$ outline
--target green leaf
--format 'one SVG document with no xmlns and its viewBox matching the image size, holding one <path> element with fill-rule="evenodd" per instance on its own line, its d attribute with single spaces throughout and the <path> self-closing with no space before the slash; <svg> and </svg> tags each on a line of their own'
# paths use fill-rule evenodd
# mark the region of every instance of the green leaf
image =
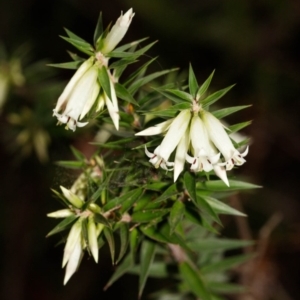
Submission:
<svg viewBox="0 0 300 300">
<path fill-rule="evenodd" d="M 143 191 L 142 188 L 138 188 L 130 191 L 119 197 L 117 197 L 111 200 L 103 207 L 103 211 L 107 211 L 115 208 L 116 207 L 121 205 L 121 206 L 125 205 L 125 207 L 122 207 L 122 211 L 123 213 L 132 206 L 135 201 L 140 197 Z M 126 205 L 123 203 L 126 202 Z"/>
<path fill-rule="evenodd" d="M 244 293 L 246 290 L 247 289 L 243 286 L 238 284 L 229 283 L 217 282 L 208 282 L 207 285 L 209 289 L 210 290 L 217 293 L 228 294 Z"/>
<path fill-rule="evenodd" d="M 103 32 L 102 14 L 102 13 L 101 11 L 98 18 L 97 24 L 95 29 L 93 38 L 95 47 L 96 47 L 97 43 L 97 42 L 99 38 Z"/>
<path fill-rule="evenodd" d="M 80 37 L 69 30 L 65 28 L 64 29 L 69 37 L 70 38 L 77 41 L 88 44 L 85 40 Z"/>
<path fill-rule="evenodd" d="M 232 85 L 228 87 L 220 90 L 212 94 L 203 100 L 201 102 L 203 108 L 206 109 L 206 108 L 214 103 L 224 96 L 234 85 Z"/>
<path fill-rule="evenodd" d="M 134 262 L 136 253 L 137 253 L 139 244 L 141 239 L 141 235 L 140 231 L 139 231 L 135 228 L 131 230 L 129 240 L 130 238 L 129 244 L 130 242 L 130 254 L 132 262 Z"/>
<path fill-rule="evenodd" d="M 127 52 L 119 51 L 120 48 L 115 50 L 111 52 L 106 54 L 106 56 L 110 57 L 119 58 L 131 58 L 131 57 L 135 59 L 137 58 L 143 54 L 151 48 L 157 41 L 154 42 L 147 45 L 135 52 Z"/>
<path fill-rule="evenodd" d="M 246 217 L 247 215 L 229 206 L 223 202 L 220 201 L 214 198 L 207 196 L 202 196 L 205 200 L 212 208 L 216 213 L 222 214 L 226 214 L 240 216 Z"/>
<path fill-rule="evenodd" d="M 80 161 L 57 161 L 55 164 L 62 167 L 74 169 L 80 169 L 84 167 L 85 166 L 84 162 Z"/>
<path fill-rule="evenodd" d="M 85 155 L 78 150 L 72 146 L 70 146 L 70 148 L 73 154 L 77 159 L 81 161 L 86 159 Z"/>
<path fill-rule="evenodd" d="M 71 69 L 78 69 L 78 68 L 81 64 L 83 62 L 79 61 L 73 61 L 71 62 L 62 63 L 52 64 L 47 64 L 47 66 L 56 67 L 56 68 Z"/>
<path fill-rule="evenodd" d="M 223 259 L 221 261 L 215 262 L 206 266 L 203 266 L 201 269 L 202 274 L 216 273 L 220 273 L 226 271 L 235 267 L 253 258 L 254 258 L 255 255 L 251 254 L 243 254 L 241 255 L 240 255 Z"/>
<path fill-rule="evenodd" d="M 125 101 L 133 104 L 137 106 L 139 106 L 139 105 L 133 97 L 125 87 L 119 83 L 115 83 L 115 89 L 117 97 Z"/>
<path fill-rule="evenodd" d="M 63 220 L 50 231 L 46 236 L 47 237 L 48 237 L 64 230 L 70 227 L 70 226 L 78 217 L 75 215 L 71 215 Z"/>
<path fill-rule="evenodd" d="M 198 91 L 196 97 L 197 100 L 199 100 L 205 93 L 209 87 L 210 84 L 214 74 L 215 70 L 214 70 L 206 80 L 201 86 Z"/>
<path fill-rule="evenodd" d="M 129 225 L 126 223 L 120 222 L 122 223 L 119 223 L 120 234 L 120 238 L 121 244 L 119 256 L 116 262 L 117 265 L 121 259 L 122 259 L 125 254 L 128 247 L 129 241 Z"/>
<path fill-rule="evenodd" d="M 122 52 L 126 50 L 136 46 L 142 42 L 148 39 L 148 37 L 147 37 L 145 38 L 144 38 L 131 42 L 121 46 L 114 49 L 114 51 L 118 52 Z"/>
<path fill-rule="evenodd" d="M 110 142 L 103 143 L 93 142 L 89 143 L 93 145 L 98 145 L 99 147 L 111 149 L 126 149 L 130 147 L 123 144 L 129 144 L 137 138 L 133 137 L 128 137 L 130 138 L 125 138 Z"/>
<path fill-rule="evenodd" d="M 197 197 L 196 188 L 196 183 L 194 174 L 190 173 L 191 172 L 186 172 L 184 175 L 184 184 L 187 191 L 190 197 L 197 207 L 198 207 L 205 212 L 214 219 L 217 223 L 221 224 L 221 222 L 216 214 L 209 205 L 203 198 L 199 197 Z"/>
<path fill-rule="evenodd" d="M 192 96 L 192 97 L 196 99 L 196 95 L 199 88 L 199 86 L 196 78 L 191 64 L 189 66 L 189 89 L 190 93 Z"/>
<path fill-rule="evenodd" d="M 94 218 L 95 222 L 100 223 L 108 227 L 110 227 L 110 225 L 108 221 L 102 214 L 98 213 L 94 213 Z"/>
<path fill-rule="evenodd" d="M 121 59 L 116 61 L 109 65 L 109 69 L 117 69 L 122 68 L 122 71 L 124 71 L 126 67 L 130 64 L 132 64 L 138 61 L 138 60 L 131 59 L 125 58 L 126 59 Z M 117 73 L 116 77 L 118 78 L 120 77 L 120 73 L 117 71 L 119 70 L 115 71 L 113 71 Z"/>
<path fill-rule="evenodd" d="M 92 56 L 93 54 L 94 49 L 93 48 L 89 43 L 83 42 L 79 40 L 71 38 L 69 38 L 61 36 L 61 38 L 62 38 L 71 44 L 79 50 L 84 53 L 90 55 L 88 56 Z"/>
<path fill-rule="evenodd" d="M 241 106 L 236 106 L 222 109 L 211 112 L 216 118 L 221 119 L 225 117 L 238 111 L 242 110 L 246 108 L 251 107 L 251 105 L 245 105 Z"/>
<path fill-rule="evenodd" d="M 239 248 L 241 248 L 253 245 L 254 243 L 253 241 L 245 240 L 224 239 L 214 238 L 208 238 L 204 239 L 198 239 L 192 242 L 189 242 L 188 244 L 190 248 L 198 252 L 202 252 L 206 251 L 211 252 L 218 251 L 223 252 L 221 251 L 231 250 Z"/>
<path fill-rule="evenodd" d="M 177 200 L 172 207 L 170 214 L 169 220 L 170 228 L 170 234 L 172 234 L 175 230 L 177 226 L 182 220 L 184 216 L 185 211 L 185 207 L 183 203 L 181 201 Z"/>
<path fill-rule="evenodd" d="M 262 188 L 260 186 L 249 183 L 240 181 L 232 180 L 229 181 L 230 187 L 229 187 L 221 180 L 213 180 L 215 181 L 198 182 L 196 186 L 197 186 L 197 189 L 201 190 L 205 190 L 217 192 L 232 191 L 248 189 Z"/>
<path fill-rule="evenodd" d="M 140 268 L 139 288 L 139 299 L 142 295 L 142 293 L 149 274 L 149 269 L 153 261 L 155 254 L 155 246 L 156 246 L 154 242 L 146 240 L 144 240 L 141 247 L 140 264 L 141 270 Z"/>
<path fill-rule="evenodd" d="M 248 126 L 253 122 L 251 121 L 248 121 L 244 122 L 232 125 L 228 127 L 229 131 L 229 134 L 236 132 L 237 132 L 242 129 Z"/>
<path fill-rule="evenodd" d="M 109 98 L 110 99 L 112 99 L 111 94 L 110 81 L 107 70 L 103 65 L 98 71 L 98 79 L 100 83 L 100 85 Z"/>
<path fill-rule="evenodd" d="M 143 223 L 147 223 L 162 217 L 171 211 L 169 210 L 171 209 L 152 209 L 148 210 L 145 210 L 134 212 L 131 217 L 132 218 L 132 222 Z"/>
<path fill-rule="evenodd" d="M 162 194 L 163 195 L 161 195 L 152 202 L 156 203 L 161 202 L 171 198 L 172 197 L 178 194 L 178 193 L 177 189 L 176 184 L 173 184 L 165 190 Z"/>
<path fill-rule="evenodd" d="M 104 290 L 106 290 L 117 280 L 121 277 L 132 268 L 133 263 L 131 258 L 130 255 L 127 255 L 126 257 L 118 267 L 106 285 L 105 284 Z"/>
<path fill-rule="evenodd" d="M 155 191 L 162 191 L 160 190 L 164 188 L 169 184 L 166 182 L 162 182 L 161 181 L 157 182 L 147 183 L 144 187 L 145 189 Z M 137 149 L 136 147 L 135 149 Z"/>
<path fill-rule="evenodd" d="M 204 283 L 199 273 L 191 266 L 190 266 L 188 262 L 183 262 L 179 264 L 179 269 L 183 280 L 187 285 L 192 292 L 199 298 L 205 300 L 211 300 L 211 296 Z"/>
<path fill-rule="evenodd" d="M 187 101 L 190 106 L 193 101 L 193 99 L 192 95 L 186 92 L 174 89 L 170 89 L 166 90 L 166 91 L 175 95 L 182 100 Z"/>
<path fill-rule="evenodd" d="M 112 264 L 114 264 L 115 256 L 115 243 L 113 234 L 112 230 L 108 227 L 105 227 L 103 230 L 104 234 L 109 246 L 112 262 Z"/>
<path fill-rule="evenodd" d="M 144 77 L 138 79 L 132 83 L 128 89 L 129 93 L 134 94 L 139 88 L 153 80 L 159 77 L 174 71 L 178 69 L 176 68 L 173 69 L 160 71 L 159 72 L 155 72 L 151 74 Z"/>
<path fill-rule="evenodd" d="M 144 234 L 154 240 L 163 243 L 171 243 L 171 240 L 167 237 L 162 234 L 159 230 L 157 230 L 155 226 L 153 226 L 149 227 L 148 225 L 144 225 L 139 227 L 143 233 Z"/>
</svg>

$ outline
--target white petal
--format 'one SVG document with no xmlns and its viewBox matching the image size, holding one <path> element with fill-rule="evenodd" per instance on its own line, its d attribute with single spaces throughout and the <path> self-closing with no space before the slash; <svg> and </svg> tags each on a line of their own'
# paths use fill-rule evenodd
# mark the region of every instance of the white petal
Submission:
<svg viewBox="0 0 300 300">
<path fill-rule="evenodd" d="M 112 102 L 106 94 L 107 93 L 104 93 L 104 97 L 107 108 L 110 116 L 116 129 L 118 130 L 119 128 L 119 113 L 118 108 L 115 107 Z"/>
<path fill-rule="evenodd" d="M 98 246 L 96 224 L 94 223 L 93 216 L 90 216 L 88 220 L 88 227 L 87 225 L 88 233 L 88 241 L 90 250 L 93 256 L 96 263 L 98 262 Z"/>
<path fill-rule="evenodd" d="M 160 155 L 165 161 L 168 161 L 170 155 L 174 150 L 178 144 L 185 132 L 189 124 L 190 118 L 191 115 L 189 110 L 184 110 L 179 113 L 179 114 L 173 121 L 166 135 L 161 144 Z"/>
<path fill-rule="evenodd" d="M 69 233 L 66 244 L 64 250 L 64 254 L 63 258 L 62 267 L 64 267 L 69 260 L 73 252 L 75 247 L 80 239 L 81 232 L 81 228 L 82 224 L 80 219 L 74 223 Z"/>
<path fill-rule="evenodd" d="M 188 149 L 189 143 L 189 137 L 188 130 L 186 130 L 186 131 L 183 135 L 177 147 L 175 158 L 174 167 L 174 182 L 175 182 L 180 174 L 183 170 L 184 169 L 184 165 Z"/>
<path fill-rule="evenodd" d="M 113 50 L 116 46 L 122 39 L 126 33 L 129 27 L 131 22 L 134 15 L 132 8 L 131 7 L 125 14 L 120 16 L 106 37 L 104 41 L 104 45 L 102 49 L 103 54 L 104 53 L 108 53 Z"/>
<path fill-rule="evenodd" d="M 82 251 L 81 238 L 79 238 L 76 243 L 72 253 L 71 252 L 70 258 L 67 265 L 66 270 L 64 281 L 64 285 L 65 285 L 73 274 L 74 274 L 78 267 L 82 253 Z"/>
<path fill-rule="evenodd" d="M 141 136 L 147 136 L 160 134 L 164 132 L 169 128 L 171 123 L 172 123 L 174 119 L 171 119 L 166 121 L 155 125 L 137 133 L 134 135 Z"/>
<path fill-rule="evenodd" d="M 226 171 L 224 167 L 219 165 L 214 165 L 213 168 L 216 175 L 229 187 L 229 184 Z"/>
<path fill-rule="evenodd" d="M 73 76 L 65 88 L 63 92 L 59 98 L 55 108 L 55 111 L 58 112 L 68 99 L 69 96 L 74 87 L 86 71 L 92 66 L 93 62 L 93 58 L 89 58 L 91 59 L 86 60 L 78 69 Z"/>
<path fill-rule="evenodd" d="M 230 159 L 233 154 L 235 150 L 235 149 L 232 143 L 221 122 L 209 112 L 203 110 L 201 113 L 202 118 L 207 130 L 209 137 L 213 143 L 223 155 L 226 161 Z"/>
</svg>

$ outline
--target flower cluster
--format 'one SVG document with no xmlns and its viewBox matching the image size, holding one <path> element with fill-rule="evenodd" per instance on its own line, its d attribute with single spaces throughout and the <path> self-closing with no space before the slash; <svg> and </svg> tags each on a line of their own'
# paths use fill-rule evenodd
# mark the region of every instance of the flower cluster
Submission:
<svg viewBox="0 0 300 300">
<path fill-rule="evenodd" d="M 186 109 L 182 111 L 174 118 L 146 129 L 135 135 L 144 136 L 161 134 L 167 132 L 161 144 L 151 154 L 146 147 L 145 152 L 150 159 L 149 161 L 157 168 L 160 167 L 166 170 L 174 170 L 174 183 L 183 170 L 185 161 L 191 164 L 191 171 L 196 172 L 202 171 L 209 172 L 213 170 L 218 177 L 229 187 L 226 171 L 231 170 L 234 165 L 241 166 L 245 161 L 244 157 L 247 155 L 248 147 L 242 154 L 235 148 L 222 123 L 211 113 L 203 109 L 195 100 L 190 109 Z M 174 162 L 169 162 L 170 156 L 177 146 Z M 192 155 L 187 154 L 190 151 Z"/>
<path fill-rule="evenodd" d="M 52 115 L 56 116 L 59 122 L 66 124 L 66 128 L 75 131 L 76 126 L 81 127 L 85 126 L 89 122 L 79 122 L 83 119 L 96 103 L 96 112 L 100 110 L 106 105 L 110 116 L 117 130 L 119 129 L 119 111 L 115 88 L 115 79 L 108 69 L 108 63 L 109 57 L 105 56 L 112 51 L 123 38 L 127 31 L 134 15 L 132 9 L 129 9 L 125 14 L 120 16 L 116 23 L 101 42 L 101 46 L 99 51 L 95 50 L 95 54 L 81 64 L 81 65 L 67 85 L 58 100 Z M 108 95 L 107 91 L 101 89 L 101 84 L 98 77 L 100 72 L 104 72 L 109 84 L 110 95 Z"/>
</svg>

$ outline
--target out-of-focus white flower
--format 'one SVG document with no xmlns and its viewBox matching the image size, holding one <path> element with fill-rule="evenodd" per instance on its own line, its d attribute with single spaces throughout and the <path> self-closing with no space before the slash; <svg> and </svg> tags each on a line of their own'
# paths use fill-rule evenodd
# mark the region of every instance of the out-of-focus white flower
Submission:
<svg viewBox="0 0 300 300">
<path fill-rule="evenodd" d="M 67 124 L 66 128 L 69 128 L 75 132 L 76 126 L 81 127 L 85 126 L 88 122 L 77 122 L 80 120 L 87 114 L 92 107 L 97 98 L 100 90 L 100 86 L 97 79 L 98 75 L 98 67 L 92 63 L 95 58 L 91 58 L 85 61 L 76 72 L 67 85 L 59 98 L 56 106 L 53 113 L 57 118 L 60 123 Z M 59 113 L 62 109 L 63 113 Z"/>
<path fill-rule="evenodd" d="M 134 15 L 132 8 L 125 13 L 126 14 L 121 13 L 121 15 L 116 22 L 110 31 L 107 35 L 104 41 L 103 48 L 102 46 L 101 52 L 105 54 L 111 52 L 117 45 L 122 39 L 125 35 L 131 23 L 132 19 Z"/>
<path fill-rule="evenodd" d="M 221 122 L 217 118 L 207 111 L 201 111 L 201 116 L 207 130 L 210 139 L 218 150 L 221 152 L 224 157 L 225 161 L 222 165 L 226 166 L 226 170 L 230 170 L 236 165 L 240 166 L 247 161 L 243 158 L 248 154 L 248 146 L 242 154 L 236 149 L 232 143 Z"/>
<path fill-rule="evenodd" d="M 174 166 L 174 181 L 176 181 L 178 176 L 183 169 L 184 163 L 184 159 L 186 155 L 188 148 L 188 140 L 187 129 L 189 125 L 191 116 L 190 110 L 183 110 L 173 119 L 169 121 L 161 123 L 155 126 L 149 128 L 136 134 L 141 136 L 146 135 L 155 135 L 163 132 L 167 130 L 167 132 L 162 142 L 154 151 L 154 153 L 151 153 L 145 148 L 146 155 L 151 159 L 149 160 L 156 168 L 161 167 L 166 170 L 170 170 L 167 168 L 170 166 Z M 177 146 L 177 149 L 174 163 L 168 162 L 170 156 Z"/>
</svg>

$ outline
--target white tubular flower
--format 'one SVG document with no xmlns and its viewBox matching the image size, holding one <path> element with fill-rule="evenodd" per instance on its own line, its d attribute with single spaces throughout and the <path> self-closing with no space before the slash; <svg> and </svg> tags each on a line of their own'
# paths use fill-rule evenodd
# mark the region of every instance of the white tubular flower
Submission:
<svg viewBox="0 0 300 300">
<path fill-rule="evenodd" d="M 75 132 L 76 126 L 81 127 L 85 126 L 88 122 L 78 122 L 78 118 L 80 120 L 86 115 L 93 105 L 96 100 L 100 90 L 100 86 L 97 80 L 98 74 L 98 70 L 96 65 L 93 65 L 93 57 L 84 62 L 76 72 L 68 84 L 59 98 L 56 106 L 52 113 L 57 117 L 59 122 L 67 124 L 66 128 L 69 128 Z M 60 109 L 64 109 L 63 113 L 59 113 Z"/>
<path fill-rule="evenodd" d="M 155 126 L 138 133 L 135 135 L 151 135 L 151 131 L 153 135 L 155 135 L 164 131 L 168 129 L 167 133 L 162 142 L 154 151 L 154 153 L 150 153 L 145 147 L 145 153 L 151 159 L 149 160 L 157 169 L 159 166 L 166 170 L 173 170 L 167 168 L 174 166 L 174 182 L 182 170 L 183 166 L 182 157 L 186 158 L 185 157 L 187 151 L 188 137 L 186 136 L 186 132 L 189 124 L 191 115 L 189 110 L 182 110 L 178 116 L 171 120 L 171 122 L 166 121 Z M 168 162 L 169 157 L 174 150 L 180 143 L 180 145 L 176 152 L 175 163 Z"/>
<path fill-rule="evenodd" d="M 244 158 L 248 152 L 248 146 L 242 154 L 237 150 L 235 148 L 232 143 L 221 122 L 209 112 L 203 110 L 201 113 L 202 118 L 208 133 L 210 139 L 216 147 L 222 154 L 226 162 L 220 165 L 226 166 L 226 170 L 231 170 L 235 164 L 239 166 L 243 164 L 246 160 Z"/>
<path fill-rule="evenodd" d="M 116 129 L 119 130 L 119 120 L 120 118 L 119 113 L 118 102 L 114 85 L 110 76 L 110 82 L 111 98 L 113 99 L 110 99 L 106 93 L 104 93 L 104 97 L 105 103 L 107 107 L 109 114 L 113 122 Z"/>
<path fill-rule="evenodd" d="M 88 221 L 87 229 L 88 233 L 88 242 L 90 250 L 93 256 L 96 263 L 98 262 L 98 243 L 97 239 L 98 237 L 97 233 L 97 229 L 93 216 L 89 216 Z"/>
<path fill-rule="evenodd" d="M 50 213 L 48 213 L 47 216 L 53 218 L 64 218 L 68 217 L 72 215 L 74 215 L 74 213 L 69 209 L 63 209 Z"/>
<path fill-rule="evenodd" d="M 125 13 L 126 14 L 121 13 L 121 15 L 116 22 L 106 37 L 104 41 L 104 45 L 102 49 L 102 53 L 106 54 L 112 51 L 122 39 L 125 35 L 131 23 L 132 19 L 134 15 L 132 8 Z"/>
<path fill-rule="evenodd" d="M 61 190 L 63 193 L 63 194 L 68 200 L 71 204 L 77 208 L 81 208 L 85 202 L 81 199 L 75 194 L 70 190 L 67 189 L 62 186 L 60 186 Z"/>
<path fill-rule="evenodd" d="M 191 124 L 190 135 L 193 153 L 194 153 L 194 157 L 190 157 L 187 153 L 186 160 L 193 165 L 191 165 L 191 170 L 195 172 L 203 171 L 208 172 L 212 170 L 214 165 L 218 162 L 220 157 L 220 153 L 216 153 L 216 151 L 211 144 L 209 140 L 207 131 L 203 123 L 197 113 L 192 119 Z"/>
</svg>

